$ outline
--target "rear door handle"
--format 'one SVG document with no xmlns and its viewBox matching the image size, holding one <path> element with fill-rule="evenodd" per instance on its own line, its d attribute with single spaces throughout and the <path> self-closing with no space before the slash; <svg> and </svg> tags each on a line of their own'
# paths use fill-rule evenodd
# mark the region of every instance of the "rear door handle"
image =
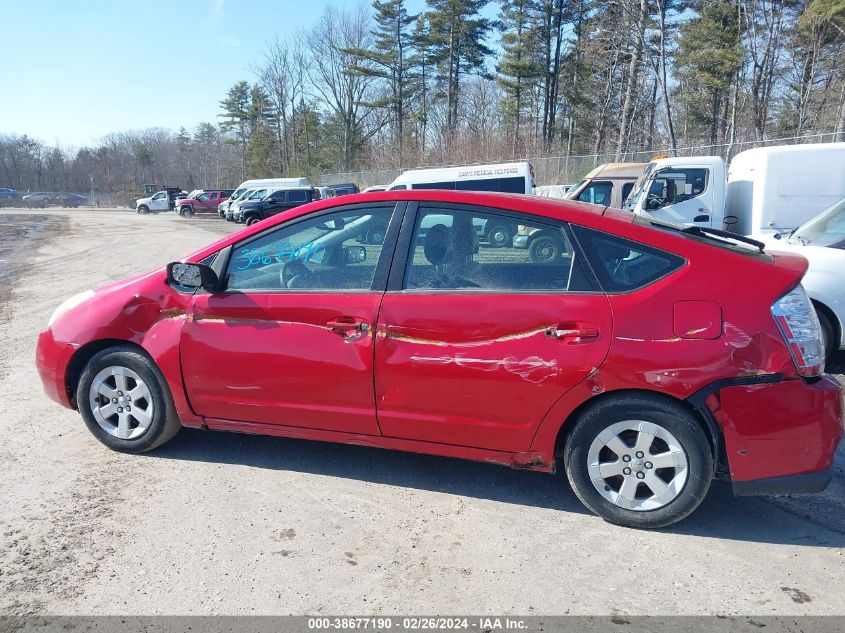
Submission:
<svg viewBox="0 0 845 633">
<path fill-rule="evenodd" d="M 546 331 L 546 335 L 550 337 L 575 343 L 580 342 L 584 339 L 591 339 L 599 337 L 598 329 L 592 325 L 578 322 L 565 322 L 557 325 L 556 327 L 550 328 Z"/>
</svg>

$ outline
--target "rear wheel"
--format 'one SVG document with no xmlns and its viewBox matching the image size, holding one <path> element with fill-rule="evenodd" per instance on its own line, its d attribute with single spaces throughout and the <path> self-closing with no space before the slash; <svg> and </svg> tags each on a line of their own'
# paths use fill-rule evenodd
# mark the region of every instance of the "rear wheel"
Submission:
<svg viewBox="0 0 845 633">
<path fill-rule="evenodd" d="M 676 523 L 694 511 L 705 497 L 714 473 L 714 459 L 708 438 L 695 418 L 679 404 L 646 395 L 629 395 L 605 400 L 583 412 L 578 418 L 564 448 L 564 462 L 568 478 L 575 493 L 586 507 L 608 522 L 634 528 L 659 528 Z"/>
<path fill-rule="evenodd" d="M 131 453 L 139 453 L 154 449 L 171 439 L 181 427 L 175 411 L 169 389 L 162 374 L 149 358 L 134 348 L 127 346 L 119 346 L 99 352 L 88 362 L 77 385 L 76 402 L 86 426 L 99 441 L 113 450 Z"/>
</svg>

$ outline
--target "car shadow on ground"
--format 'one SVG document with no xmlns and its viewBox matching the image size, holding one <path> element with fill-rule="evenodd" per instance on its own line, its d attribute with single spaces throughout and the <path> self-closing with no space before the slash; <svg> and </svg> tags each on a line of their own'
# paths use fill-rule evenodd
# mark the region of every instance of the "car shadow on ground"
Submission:
<svg viewBox="0 0 845 633">
<path fill-rule="evenodd" d="M 564 475 L 515 470 L 491 464 L 367 447 L 263 436 L 185 429 L 166 446 L 145 455 L 155 458 L 234 464 L 266 469 L 316 474 L 541 508 L 571 513 L 588 514 L 570 488 Z M 780 508 L 762 498 L 733 497 L 728 483 L 714 482 L 706 499 L 695 513 L 680 523 L 661 530 L 672 534 L 765 543 L 834 548 L 845 548 L 845 522 L 835 517 L 827 517 L 823 523 Z M 607 525 L 609 529 L 625 529 Z"/>
</svg>

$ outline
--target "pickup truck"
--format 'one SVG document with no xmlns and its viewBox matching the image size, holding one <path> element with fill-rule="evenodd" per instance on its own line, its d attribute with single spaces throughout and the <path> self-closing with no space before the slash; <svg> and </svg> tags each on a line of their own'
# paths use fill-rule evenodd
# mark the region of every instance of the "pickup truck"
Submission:
<svg viewBox="0 0 845 633">
<path fill-rule="evenodd" d="M 173 210 L 175 208 L 176 198 L 178 194 L 182 193 L 182 189 L 177 187 L 170 187 L 158 192 L 148 197 L 136 200 L 136 212 L 140 214 L 153 213 L 157 213 L 163 211 Z"/>
<path fill-rule="evenodd" d="M 234 190 L 230 189 L 224 190 L 201 190 L 194 195 L 179 199 L 176 202 L 175 211 L 182 217 L 191 217 L 197 214 L 205 215 L 210 214 L 217 214 L 218 206 L 229 198 L 232 194 Z"/>
</svg>

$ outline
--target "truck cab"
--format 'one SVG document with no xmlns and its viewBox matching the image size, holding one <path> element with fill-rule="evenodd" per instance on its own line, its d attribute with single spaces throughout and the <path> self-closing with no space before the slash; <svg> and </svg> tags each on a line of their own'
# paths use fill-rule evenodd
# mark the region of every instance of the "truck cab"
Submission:
<svg viewBox="0 0 845 633">
<path fill-rule="evenodd" d="M 663 158 L 650 161 L 627 200 L 624 208 L 633 212 L 667 222 L 721 229 L 732 221 L 730 217 L 726 224 L 724 215 L 726 178 L 724 161 L 719 157 L 703 157 Z"/>
</svg>

